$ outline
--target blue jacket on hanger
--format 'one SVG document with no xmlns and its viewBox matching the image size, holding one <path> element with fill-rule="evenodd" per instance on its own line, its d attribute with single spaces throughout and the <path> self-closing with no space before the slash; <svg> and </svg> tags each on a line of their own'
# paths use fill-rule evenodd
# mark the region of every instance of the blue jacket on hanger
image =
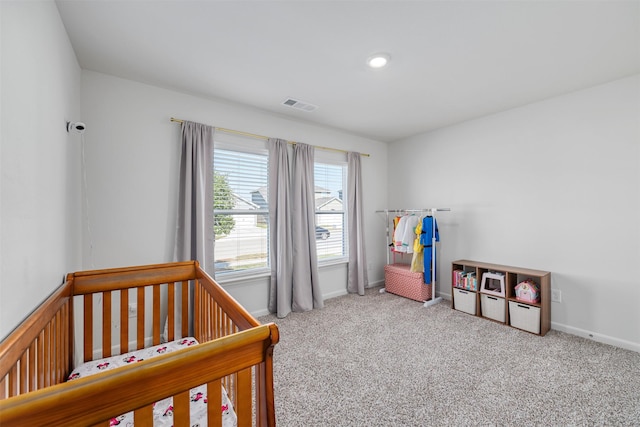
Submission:
<svg viewBox="0 0 640 427">
<path fill-rule="evenodd" d="M 439 243 L 439 233 L 437 223 L 434 217 L 430 216 L 424 216 L 422 223 L 422 232 L 420 238 L 420 242 L 424 247 L 424 281 L 427 285 L 431 283 L 432 273 L 435 277 L 435 265 L 433 265 L 433 252 L 436 248 L 432 248 L 434 235 L 435 233 L 435 241 Z"/>
</svg>

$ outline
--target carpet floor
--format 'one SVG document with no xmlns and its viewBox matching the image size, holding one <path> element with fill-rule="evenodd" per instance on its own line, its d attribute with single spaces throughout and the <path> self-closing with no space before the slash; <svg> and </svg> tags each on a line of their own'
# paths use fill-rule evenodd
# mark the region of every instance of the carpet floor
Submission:
<svg viewBox="0 0 640 427">
<path fill-rule="evenodd" d="M 640 426 L 640 353 L 622 349 L 552 330 L 546 336 L 541 337 L 451 309 L 448 301 L 426 308 L 420 303 L 387 293 L 379 293 L 379 288 L 368 289 L 365 296 L 349 295 L 326 300 L 324 309 L 292 314 L 281 320 L 272 315 L 260 317 L 261 322 L 276 322 L 280 331 L 280 342 L 274 349 L 274 380 L 277 423 L 279 427 L 296 426 L 450 426 L 483 425 L 515 426 L 536 425 L 565 426 Z"/>
</svg>

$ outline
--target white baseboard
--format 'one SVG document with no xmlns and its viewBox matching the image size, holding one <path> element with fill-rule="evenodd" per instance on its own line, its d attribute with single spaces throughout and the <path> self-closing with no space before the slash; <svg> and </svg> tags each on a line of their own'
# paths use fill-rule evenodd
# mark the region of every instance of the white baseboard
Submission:
<svg viewBox="0 0 640 427">
<path fill-rule="evenodd" d="M 346 289 L 342 290 L 340 290 L 328 293 L 324 295 L 323 294 L 323 299 L 329 299 L 345 295 L 349 294 L 348 293 Z"/>
<path fill-rule="evenodd" d="M 253 315 L 253 316 L 257 318 L 260 317 L 270 314 L 269 310 L 267 309 L 262 309 L 255 311 L 249 313 Z"/>
<path fill-rule="evenodd" d="M 640 344 L 624 340 L 606 335 L 593 332 L 555 322 L 551 322 L 551 329 L 592 340 L 598 342 L 622 348 L 640 353 Z M 451 301 L 451 294 L 437 294 L 444 299 Z"/>
<path fill-rule="evenodd" d="M 452 298 L 451 299 L 451 294 L 437 293 L 437 296 L 442 297 L 443 299 L 448 301 L 451 302 Z"/>
<path fill-rule="evenodd" d="M 336 291 L 328 293 L 323 295 L 323 299 L 325 300 L 345 295 L 348 293 L 346 290 L 338 290 L 340 291 Z M 257 318 L 268 315 L 270 314 L 269 310 L 265 308 L 266 309 L 262 309 L 250 312 L 253 316 Z"/>
<path fill-rule="evenodd" d="M 640 344 L 605 335 L 562 324 L 555 322 L 551 322 L 551 329 L 589 339 L 598 342 L 622 348 L 640 353 Z"/>
</svg>

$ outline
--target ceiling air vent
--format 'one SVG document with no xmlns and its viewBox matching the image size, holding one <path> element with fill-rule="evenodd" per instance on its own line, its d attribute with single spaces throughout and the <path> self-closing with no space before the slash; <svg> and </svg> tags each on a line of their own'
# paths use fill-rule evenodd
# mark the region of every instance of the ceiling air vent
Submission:
<svg viewBox="0 0 640 427">
<path fill-rule="evenodd" d="M 304 102 L 290 98 L 288 98 L 283 102 L 283 106 L 284 105 L 307 112 L 311 112 L 318 108 L 317 106 L 309 103 Z"/>
</svg>

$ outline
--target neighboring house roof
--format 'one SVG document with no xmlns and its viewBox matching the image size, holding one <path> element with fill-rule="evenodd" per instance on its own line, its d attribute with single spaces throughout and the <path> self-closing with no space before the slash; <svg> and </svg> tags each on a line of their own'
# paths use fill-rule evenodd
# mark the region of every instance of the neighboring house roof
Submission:
<svg viewBox="0 0 640 427">
<path fill-rule="evenodd" d="M 258 209 L 259 207 L 258 205 L 252 202 L 241 197 L 234 193 L 232 193 L 232 197 L 234 198 L 234 209 Z"/>
<path fill-rule="evenodd" d="M 316 210 L 342 210 L 343 203 L 341 199 L 332 196 L 330 197 L 324 197 L 316 198 L 315 203 L 316 201 Z"/>
</svg>

